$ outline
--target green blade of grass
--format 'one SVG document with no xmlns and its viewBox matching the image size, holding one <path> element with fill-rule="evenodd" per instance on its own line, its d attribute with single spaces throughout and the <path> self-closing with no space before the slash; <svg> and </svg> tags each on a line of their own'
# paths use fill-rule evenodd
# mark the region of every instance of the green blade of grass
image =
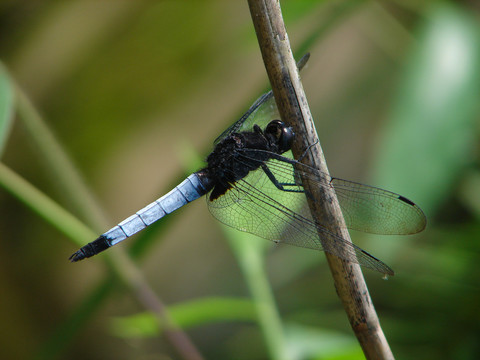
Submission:
<svg viewBox="0 0 480 360">
<path fill-rule="evenodd" d="M 13 171 L 4 164 L 0 162 L 0 185 L 28 207 L 53 226 L 74 241 L 79 245 L 83 245 L 88 241 L 96 236 L 95 233 L 86 226 L 75 217 L 43 193 Z"/>
<path fill-rule="evenodd" d="M 39 159 L 44 165 L 47 173 L 52 176 L 52 180 L 58 185 L 58 189 L 79 213 L 86 222 L 96 229 L 103 229 L 107 222 L 99 206 L 93 197 L 75 166 L 62 146 L 42 118 L 28 97 L 24 93 L 17 85 L 16 90 L 17 109 L 19 117 L 29 134 L 32 141 L 37 147 L 39 151 Z"/>
<path fill-rule="evenodd" d="M 247 233 L 223 226 L 225 235 L 230 244 L 239 264 L 252 297 L 257 316 L 257 320 L 261 330 L 271 357 L 273 359 L 287 359 L 286 347 L 282 323 L 268 279 L 268 277 L 265 271 L 264 256 L 265 249 L 270 243 Z"/>
<path fill-rule="evenodd" d="M 6 144 L 13 120 L 13 116 L 14 98 L 12 86 L 9 76 L 3 64 L 0 63 L 0 155 L 2 154 Z"/>
<path fill-rule="evenodd" d="M 251 301 L 247 299 L 214 297 L 210 298 L 198 299 L 175 305 L 169 306 L 169 312 L 176 322 L 182 329 L 186 329 L 205 324 L 210 324 L 215 322 L 236 321 L 251 321 L 255 320 L 255 314 L 254 307 Z M 115 317 L 110 324 L 110 330 L 116 336 L 125 338 L 158 336 L 162 330 L 158 326 L 158 321 L 155 315 L 149 312 L 142 313 L 124 317 Z"/>
</svg>

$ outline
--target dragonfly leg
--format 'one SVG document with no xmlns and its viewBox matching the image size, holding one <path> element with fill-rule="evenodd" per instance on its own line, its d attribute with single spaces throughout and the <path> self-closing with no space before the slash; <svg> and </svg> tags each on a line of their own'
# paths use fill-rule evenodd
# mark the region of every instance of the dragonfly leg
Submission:
<svg viewBox="0 0 480 360">
<path fill-rule="evenodd" d="M 308 146 L 303 153 L 298 159 L 298 161 L 301 161 L 306 155 L 309 150 L 320 142 L 319 141 L 318 138 L 314 143 Z"/>
<path fill-rule="evenodd" d="M 302 193 L 304 192 L 303 190 L 295 189 L 289 189 L 286 187 L 297 187 L 298 189 L 298 184 L 292 183 L 281 183 L 279 182 L 271 171 L 266 164 L 262 164 L 261 166 L 263 170 L 272 183 L 280 190 L 288 192 Z"/>
</svg>

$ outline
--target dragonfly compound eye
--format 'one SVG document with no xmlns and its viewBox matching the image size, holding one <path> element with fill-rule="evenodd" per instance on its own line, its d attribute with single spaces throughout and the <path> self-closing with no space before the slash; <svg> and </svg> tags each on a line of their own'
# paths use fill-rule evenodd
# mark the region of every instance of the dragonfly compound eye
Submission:
<svg viewBox="0 0 480 360">
<path fill-rule="evenodd" d="M 291 149 L 295 134 L 292 127 L 288 127 L 284 125 L 279 143 L 280 147 L 280 150 L 282 153 L 287 151 Z"/>
<path fill-rule="evenodd" d="M 292 127 L 287 126 L 285 123 L 279 120 L 273 120 L 266 126 L 265 133 L 273 135 L 276 140 L 280 153 L 283 153 L 291 149 L 291 148 L 295 134 L 293 131 Z"/>
<path fill-rule="evenodd" d="M 288 126 L 280 120 L 274 120 L 269 123 L 265 129 L 265 133 L 272 136 L 275 140 L 278 146 L 279 153 L 283 153 L 291 149 L 294 137 L 294 133 L 292 128 Z"/>
</svg>

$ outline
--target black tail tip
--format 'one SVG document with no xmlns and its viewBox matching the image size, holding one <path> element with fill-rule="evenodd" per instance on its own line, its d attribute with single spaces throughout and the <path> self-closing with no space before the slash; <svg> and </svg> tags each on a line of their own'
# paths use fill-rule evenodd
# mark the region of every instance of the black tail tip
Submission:
<svg viewBox="0 0 480 360">
<path fill-rule="evenodd" d="M 111 246 L 108 238 L 102 235 L 94 241 L 85 245 L 70 256 L 69 260 L 72 262 L 77 262 L 86 258 L 91 257 L 103 251 Z"/>
<path fill-rule="evenodd" d="M 86 258 L 86 256 L 84 252 L 83 253 L 82 249 L 81 249 L 77 251 L 69 257 L 70 262 L 77 262 Z"/>
</svg>

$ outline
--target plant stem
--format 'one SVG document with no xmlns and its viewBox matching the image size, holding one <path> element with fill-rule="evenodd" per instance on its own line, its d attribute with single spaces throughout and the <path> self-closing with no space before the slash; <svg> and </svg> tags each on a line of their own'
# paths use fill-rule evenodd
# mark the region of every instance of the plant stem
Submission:
<svg viewBox="0 0 480 360">
<path fill-rule="evenodd" d="M 274 0 L 249 0 L 250 11 L 266 68 L 281 118 L 284 122 L 293 126 L 297 137 L 293 149 L 294 156 L 297 158 L 308 149 L 302 161 L 312 167 L 319 169 L 322 174 L 328 174 L 328 170 L 316 132 L 311 114 L 292 53 L 281 12 L 279 2 Z M 381 327 L 359 265 L 341 259 L 325 252 L 332 274 L 337 292 L 343 304 L 351 325 L 367 359 L 393 359 L 393 355 Z M 303 179 L 303 184 L 307 193 L 312 194 L 313 199 L 307 197 L 308 202 L 313 218 L 319 223 L 323 224 L 331 232 L 351 242 L 334 190 L 326 187 L 320 188 L 311 186 L 307 180 Z"/>
<path fill-rule="evenodd" d="M 243 273 L 255 307 L 258 321 L 264 337 L 266 345 L 272 359 L 279 360 L 288 360 L 282 324 L 265 270 L 264 263 L 264 248 L 269 243 L 255 239 L 249 234 L 225 227 L 225 231 L 236 256 L 239 264 Z"/>
</svg>

